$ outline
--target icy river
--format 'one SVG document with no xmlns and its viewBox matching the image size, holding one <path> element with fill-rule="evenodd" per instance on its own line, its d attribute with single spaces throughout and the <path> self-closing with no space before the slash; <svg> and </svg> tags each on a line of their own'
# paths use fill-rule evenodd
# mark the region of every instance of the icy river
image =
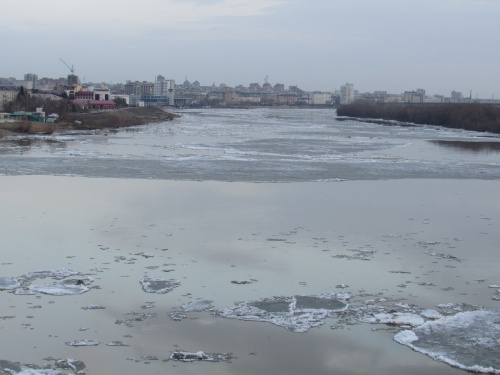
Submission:
<svg viewBox="0 0 500 375">
<path fill-rule="evenodd" d="M 0 229 L 2 258 L 0 266 L 0 374 L 193 374 L 306 374 L 458 374 L 467 371 L 500 374 L 500 248 L 500 137 L 490 134 L 395 123 L 370 123 L 336 117 L 334 109 L 201 109 L 178 111 L 181 117 L 173 121 L 112 131 L 72 132 L 47 136 L 20 136 L 0 138 Z"/>
</svg>

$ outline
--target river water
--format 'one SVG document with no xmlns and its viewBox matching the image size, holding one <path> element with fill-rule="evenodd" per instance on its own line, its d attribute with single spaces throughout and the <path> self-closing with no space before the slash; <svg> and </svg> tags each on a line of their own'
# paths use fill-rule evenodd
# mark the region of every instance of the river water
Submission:
<svg viewBox="0 0 500 375">
<path fill-rule="evenodd" d="M 132 128 L 114 133 L 87 134 L 83 133 L 44 137 L 18 137 L 0 142 L 0 153 L 3 159 L 0 168 L 0 173 L 7 175 L 71 175 L 91 177 L 130 178 L 147 178 L 177 180 L 203 180 L 261 182 L 292 182 L 342 180 L 373 180 L 410 178 L 499 179 L 498 155 L 500 138 L 458 130 L 448 130 L 431 126 L 416 126 L 380 125 L 348 120 L 340 121 L 333 110 L 300 110 L 278 109 L 228 110 L 185 110 L 180 118 L 172 122 Z"/>
<path fill-rule="evenodd" d="M 0 370 L 13 362 L 55 365 L 55 359 L 76 359 L 85 362 L 87 374 L 117 373 L 178 374 L 332 373 L 355 374 L 459 374 L 465 370 L 498 373 L 500 281 L 498 255 L 500 212 L 500 138 L 493 135 L 434 127 L 371 123 L 336 118 L 334 110 L 280 109 L 203 109 L 179 111 L 180 118 L 170 122 L 111 131 L 66 133 L 49 136 L 19 136 L 0 139 L 0 183 L 2 187 L 0 226 L 2 262 L 0 266 Z M 168 359 L 172 352 L 208 353 L 191 364 Z"/>
</svg>

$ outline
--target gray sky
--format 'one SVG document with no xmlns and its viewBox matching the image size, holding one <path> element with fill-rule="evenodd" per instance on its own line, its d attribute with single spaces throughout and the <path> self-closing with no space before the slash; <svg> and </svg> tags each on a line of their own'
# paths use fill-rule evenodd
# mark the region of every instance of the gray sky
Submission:
<svg viewBox="0 0 500 375">
<path fill-rule="evenodd" d="M 151 81 L 159 74 L 182 83 L 186 76 L 191 82 L 198 80 L 203 85 L 226 83 L 231 86 L 256 82 L 263 83 L 267 74 L 270 84 L 298 85 L 301 89 L 332 91 L 349 81 L 360 91 L 385 90 L 393 94 L 422 87 L 429 94 L 443 94 L 449 96 L 452 90 L 462 91 L 466 97 L 472 89 L 473 97 L 500 98 L 500 0 L 179 0 L 1 0 L 0 34 L 4 41 L 0 70 L 0 76 L 22 78 L 26 72 L 54 78 L 66 76 L 69 72 L 59 58 L 72 65 L 82 81 L 123 83 L 127 80 Z"/>
</svg>

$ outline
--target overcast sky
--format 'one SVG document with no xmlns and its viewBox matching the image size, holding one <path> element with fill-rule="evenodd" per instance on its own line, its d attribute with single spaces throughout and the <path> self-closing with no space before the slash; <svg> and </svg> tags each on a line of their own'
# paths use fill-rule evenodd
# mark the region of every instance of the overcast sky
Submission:
<svg viewBox="0 0 500 375">
<path fill-rule="evenodd" d="M 361 92 L 379 90 L 395 93 L 422 88 L 429 94 L 449 94 L 454 90 L 482 98 L 500 98 L 500 0 L 172 0 L 0 0 L 0 34 L 3 40 L 0 76 L 22 79 L 25 73 L 36 73 L 40 77 L 65 77 L 70 71 L 59 59 L 71 64 L 82 81 L 123 83 L 127 80 L 153 81 L 155 76 L 160 74 L 177 82 L 198 80 L 202 85 L 225 83 L 232 86 L 254 82 L 263 83 L 266 75 L 270 84 L 296 85 L 305 90 L 333 91 L 349 81 Z"/>
</svg>

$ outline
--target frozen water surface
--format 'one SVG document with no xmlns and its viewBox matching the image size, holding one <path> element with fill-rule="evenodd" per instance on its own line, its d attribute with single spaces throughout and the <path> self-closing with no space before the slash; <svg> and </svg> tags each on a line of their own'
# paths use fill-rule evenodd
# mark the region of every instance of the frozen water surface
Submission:
<svg viewBox="0 0 500 375">
<path fill-rule="evenodd" d="M 500 166 L 498 158 L 500 140 L 496 136 L 482 137 L 476 133 L 428 126 L 403 126 L 397 123 L 384 125 L 337 119 L 334 110 L 274 109 L 263 108 L 248 110 L 205 109 L 180 111 L 181 117 L 171 122 L 126 129 L 105 135 L 94 132 L 78 132 L 66 135 L 27 137 L 23 136 L 0 139 L 0 150 L 4 163 L 0 164 L 0 174 L 11 175 L 26 174 L 72 175 L 94 177 L 143 178 L 193 180 L 291 182 L 310 181 L 360 180 L 403 178 L 467 178 L 496 179 L 500 177 Z"/>
<path fill-rule="evenodd" d="M 341 311 L 347 309 L 348 305 L 347 302 L 349 295 L 345 293 L 339 294 L 328 294 L 317 296 L 305 296 L 281 297 L 267 298 L 256 301 L 243 302 L 237 303 L 234 308 L 227 308 L 219 313 L 221 317 L 245 320 L 267 322 L 283 327 L 295 332 L 305 332 L 311 328 L 323 325 L 326 318 L 332 316 L 335 311 Z"/>
<path fill-rule="evenodd" d="M 231 359 L 231 355 L 226 353 L 204 353 L 203 351 L 193 352 L 177 351 L 173 351 L 170 355 L 169 359 L 173 361 L 186 362 L 199 362 L 197 361 L 212 362 L 227 361 Z"/>
<path fill-rule="evenodd" d="M 79 294 L 87 292 L 91 289 L 87 286 L 93 283 L 94 279 L 88 276 L 81 275 L 77 272 L 65 268 L 47 271 L 40 271 L 30 272 L 17 278 L 12 278 L 4 277 L 0 278 L 0 290 L 6 290 L 11 291 L 17 295 L 34 295 L 40 293 L 58 296 Z M 42 284 L 36 284 L 32 282 L 37 279 L 45 279 L 52 278 L 57 282 Z"/>
<path fill-rule="evenodd" d="M 426 354 L 432 358 L 442 361 L 465 370 L 484 373 L 500 374 L 500 329 L 500 311 L 476 311 L 460 313 L 423 324 L 410 331 L 402 331 L 393 338 L 400 343 L 406 345 L 419 352 Z"/>
<path fill-rule="evenodd" d="M 164 294 L 172 291 L 172 290 L 180 285 L 179 281 L 172 279 L 167 279 L 159 277 L 144 277 L 140 282 L 144 291 L 148 293 Z"/>
</svg>

